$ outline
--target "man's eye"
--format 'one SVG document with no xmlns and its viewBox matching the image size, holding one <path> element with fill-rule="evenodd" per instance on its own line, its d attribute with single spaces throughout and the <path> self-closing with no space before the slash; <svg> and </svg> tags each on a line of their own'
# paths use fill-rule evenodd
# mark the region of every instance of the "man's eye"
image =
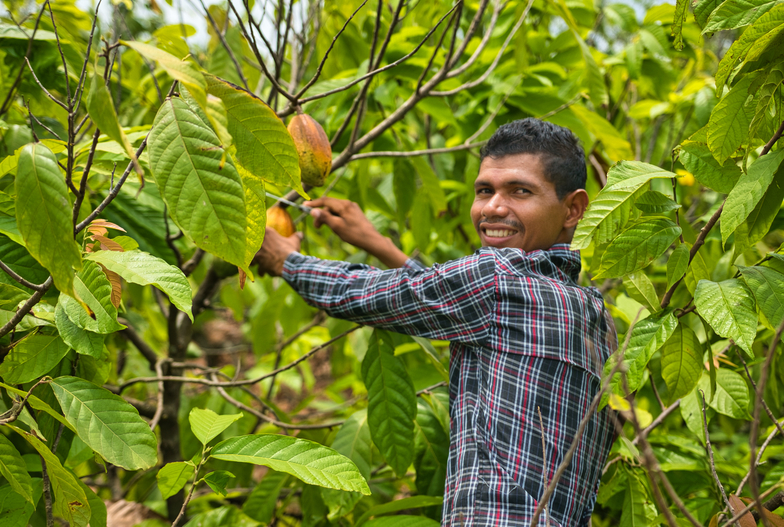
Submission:
<svg viewBox="0 0 784 527">
<path fill-rule="evenodd" d="M 491 189 L 485 188 L 480 188 L 476 190 L 476 194 L 478 195 L 483 194 L 490 194 L 492 193 Z"/>
<path fill-rule="evenodd" d="M 515 193 L 520 194 L 527 194 L 531 193 L 528 189 L 524 188 L 519 188 L 515 190 Z"/>
</svg>

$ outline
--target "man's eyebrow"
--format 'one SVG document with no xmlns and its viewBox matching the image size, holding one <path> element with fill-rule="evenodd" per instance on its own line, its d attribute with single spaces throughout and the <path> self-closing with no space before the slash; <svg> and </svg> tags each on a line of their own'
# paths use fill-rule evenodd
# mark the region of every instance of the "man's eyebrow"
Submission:
<svg viewBox="0 0 784 527">
<path fill-rule="evenodd" d="M 533 181 L 526 179 L 516 179 L 512 180 L 503 182 L 500 186 L 505 187 L 516 186 L 520 186 L 534 188 L 539 188 L 540 185 Z M 483 187 L 492 187 L 493 185 L 489 182 L 481 179 L 477 179 L 474 184 L 474 188 Z"/>
</svg>

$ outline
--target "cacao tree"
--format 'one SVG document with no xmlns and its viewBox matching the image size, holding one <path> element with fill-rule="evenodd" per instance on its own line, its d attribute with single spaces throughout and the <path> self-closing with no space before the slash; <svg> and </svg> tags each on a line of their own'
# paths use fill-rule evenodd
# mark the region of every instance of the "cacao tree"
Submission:
<svg viewBox="0 0 784 527">
<path fill-rule="evenodd" d="M 622 417 L 592 518 L 592 525 L 779 525 L 782 500 L 784 273 L 784 167 L 782 102 L 784 18 L 781 2 L 762 0 L 636 5 L 581 1 L 321 2 L 99 3 L 86 11 L 69 0 L 41 2 L 8 2 L 0 26 L 0 411 L 0 515 L 16 525 L 227 525 L 439 525 L 449 439 L 447 343 L 381 332 L 332 318 L 307 306 L 282 279 L 258 276 L 251 264 L 267 225 L 286 222 L 284 207 L 267 193 L 291 200 L 328 195 L 357 201 L 377 228 L 427 265 L 465 256 L 480 245 L 468 216 L 482 143 L 503 123 L 525 117 L 542 118 L 572 129 L 585 147 L 591 203 L 572 241 L 583 259 L 582 285 L 601 288 L 622 344 L 608 364 L 594 410 L 608 405 Z M 308 255 L 381 265 L 289 207 Z"/>
</svg>

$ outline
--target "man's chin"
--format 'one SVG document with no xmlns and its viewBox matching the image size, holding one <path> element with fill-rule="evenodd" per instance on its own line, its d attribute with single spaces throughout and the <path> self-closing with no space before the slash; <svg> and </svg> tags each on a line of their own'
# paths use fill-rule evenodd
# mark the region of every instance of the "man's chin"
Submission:
<svg viewBox="0 0 784 527">
<path fill-rule="evenodd" d="M 517 235 L 505 237 L 489 237 L 482 234 L 481 239 L 483 247 L 506 248 L 522 248 L 522 243 Z"/>
</svg>

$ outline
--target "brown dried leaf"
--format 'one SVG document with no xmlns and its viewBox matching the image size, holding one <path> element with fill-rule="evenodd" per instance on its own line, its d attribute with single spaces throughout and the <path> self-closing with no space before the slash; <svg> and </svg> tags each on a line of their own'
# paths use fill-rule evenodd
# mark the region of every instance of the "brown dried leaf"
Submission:
<svg viewBox="0 0 784 527">
<path fill-rule="evenodd" d="M 768 521 L 768 523 L 774 527 L 784 527 L 784 518 L 767 510 L 768 509 L 763 509 L 763 513 Z"/>
<path fill-rule="evenodd" d="M 122 232 L 126 232 L 126 230 L 114 223 L 101 219 L 96 219 L 91 222 L 90 227 L 96 226 L 100 227 L 104 227 L 104 228 L 117 230 Z"/>
<path fill-rule="evenodd" d="M 118 252 L 124 252 L 124 248 L 120 244 L 113 240 L 104 236 L 95 234 L 93 237 L 96 241 L 100 242 L 102 250 L 108 250 Z"/>
<path fill-rule="evenodd" d="M 239 283 L 241 290 L 245 288 L 244 287 L 246 280 L 247 276 L 245 272 L 240 268 L 238 268 L 239 272 Z"/>
<path fill-rule="evenodd" d="M 733 511 L 733 516 L 746 507 L 746 504 L 738 497 L 732 494 L 728 498 Z M 757 524 L 750 512 L 746 512 L 738 521 L 738 525 L 741 527 L 756 527 Z"/>
<path fill-rule="evenodd" d="M 121 302 L 122 290 L 122 284 L 121 277 L 116 273 L 108 269 L 101 264 L 99 264 L 106 276 L 112 286 L 111 301 L 115 308 L 119 308 Z"/>
</svg>

